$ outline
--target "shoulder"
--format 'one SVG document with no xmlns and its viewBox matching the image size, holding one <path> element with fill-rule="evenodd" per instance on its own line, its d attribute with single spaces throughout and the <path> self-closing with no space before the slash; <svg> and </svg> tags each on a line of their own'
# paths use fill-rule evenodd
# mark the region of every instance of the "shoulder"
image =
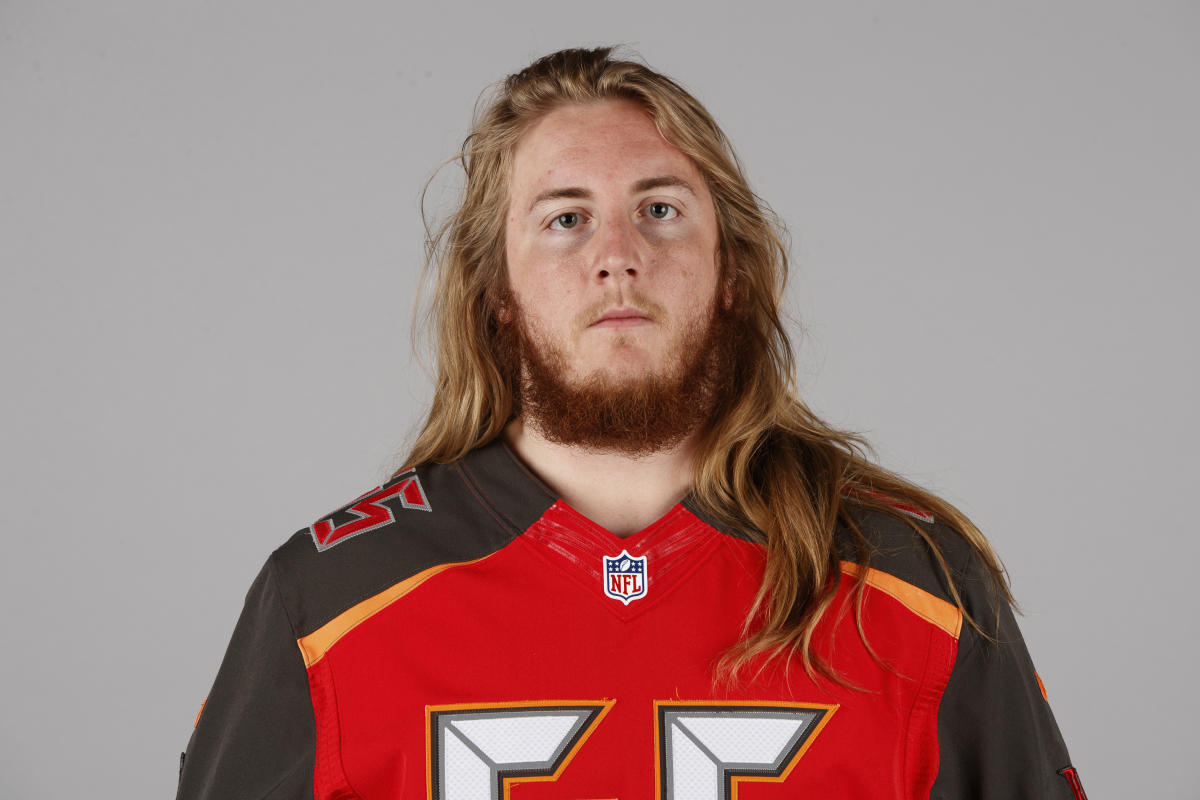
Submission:
<svg viewBox="0 0 1200 800">
<path fill-rule="evenodd" d="M 865 539 L 867 547 L 865 554 L 856 552 L 853 536 L 846 525 L 839 525 L 835 546 L 844 562 L 857 563 L 884 574 L 957 607 L 961 599 L 962 609 L 976 619 L 993 615 L 1001 594 L 981 555 L 960 531 L 922 511 L 898 504 L 886 511 L 847 502 L 847 510 Z"/>
<path fill-rule="evenodd" d="M 404 581 L 414 579 L 433 570 L 482 558 L 506 546 L 522 531 L 522 521 L 510 519 L 505 508 L 480 487 L 460 461 L 447 464 L 424 464 L 396 475 L 328 513 L 292 535 L 268 560 L 293 628 L 300 637 L 313 631 L 344 611 Z"/>
</svg>

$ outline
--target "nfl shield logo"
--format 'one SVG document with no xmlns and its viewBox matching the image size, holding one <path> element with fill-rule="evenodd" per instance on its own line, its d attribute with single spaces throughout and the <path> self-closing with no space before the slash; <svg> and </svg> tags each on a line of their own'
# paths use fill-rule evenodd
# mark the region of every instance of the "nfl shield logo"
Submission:
<svg viewBox="0 0 1200 800">
<path fill-rule="evenodd" d="M 603 574 L 604 592 L 608 597 L 618 600 L 627 605 L 632 601 L 646 595 L 648 579 L 647 570 L 647 557 L 632 557 L 627 550 L 623 550 L 619 556 L 603 558 Z"/>
</svg>

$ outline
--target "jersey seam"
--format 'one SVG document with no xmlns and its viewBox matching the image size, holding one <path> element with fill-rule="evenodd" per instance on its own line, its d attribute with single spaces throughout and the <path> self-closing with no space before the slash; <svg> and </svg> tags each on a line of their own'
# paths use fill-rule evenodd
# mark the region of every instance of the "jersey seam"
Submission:
<svg viewBox="0 0 1200 800">
<path fill-rule="evenodd" d="M 281 608 L 289 628 L 290 637 L 293 642 L 297 642 L 296 627 L 282 593 L 279 572 L 275 563 L 275 554 L 273 553 L 267 558 L 267 564 L 270 574 L 270 580 L 275 597 Z M 305 683 L 308 688 L 309 711 L 313 721 L 313 742 L 312 763 L 309 767 L 315 780 L 316 746 L 316 710 L 313 702 L 311 685 L 308 680 L 307 667 L 304 663 L 303 651 L 298 648 L 305 674 Z M 304 765 L 302 761 L 294 767 L 262 796 L 262 800 L 270 800 L 271 795 L 282 785 L 285 779 L 293 774 Z M 340 726 L 340 712 L 338 716 Z"/>
<path fill-rule="evenodd" d="M 914 762 L 920 757 L 921 743 L 914 740 L 914 726 L 927 721 L 926 717 L 932 712 L 935 749 L 940 753 L 940 744 L 937 738 L 937 709 L 954 664 L 952 659 L 949 669 L 941 669 L 945 678 L 941 690 L 935 693 L 934 688 L 930 685 L 932 668 L 943 666 L 940 651 L 943 644 L 937 641 L 937 632 L 931 630 L 919 687 L 914 697 L 905 726 L 905 749 L 904 762 L 905 794 L 907 795 L 919 779 L 923 781 L 932 778 L 930 786 L 936 781 L 937 773 L 927 776 L 928 766 Z M 938 657 L 938 664 L 934 664 L 934 657 Z"/>
<path fill-rule="evenodd" d="M 532 484 L 548 498 L 553 502 L 560 499 L 559 495 L 547 486 L 520 460 L 506 442 L 501 439 L 502 450 L 516 468 L 525 475 L 528 480 Z"/>
<path fill-rule="evenodd" d="M 968 547 L 956 572 L 946 578 L 955 582 L 955 588 L 962 604 L 960 608 L 964 615 L 963 626 L 963 634 L 967 634 L 969 629 L 971 639 L 970 643 L 972 648 L 978 646 L 979 637 L 974 625 L 968 622 L 965 617 L 969 614 L 972 620 L 977 624 L 981 624 L 979 617 L 966 608 L 967 594 L 967 582 L 971 579 L 968 569 L 975 554 L 973 549 Z M 962 637 L 960 635 L 959 650 L 963 649 Z M 997 634 L 1000 632 L 997 625 Z M 957 667 L 957 658 L 954 666 Z"/>
<path fill-rule="evenodd" d="M 463 482 L 476 500 L 483 508 L 498 524 L 516 539 L 522 532 L 517 524 L 505 515 L 488 500 L 474 479 L 459 461 L 454 463 L 454 468 Z"/>
<path fill-rule="evenodd" d="M 298 763 L 289 770 L 274 784 L 262 795 L 260 796 L 260 800 L 269 800 L 284 783 L 289 778 L 303 767 L 303 763 Z"/>
<path fill-rule="evenodd" d="M 963 604 L 958 607 L 964 617 L 959 636 L 952 653 L 950 666 L 946 672 L 945 681 L 940 693 L 936 699 L 934 721 L 938 760 L 937 769 L 933 777 L 930 798 L 940 798 L 946 796 L 938 784 L 943 778 L 943 750 L 941 736 L 941 705 L 951 681 L 963 662 L 968 651 L 978 646 L 978 634 L 974 627 L 966 621 L 965 617 L 968 612 L 965 606 L 966 596 L 966 582 L 969 577 L 967 569 L 975 553 L 969 546 L 957 567 L 951 574 L 943 577 L 953 582 Z"/>
<path fill-rule="evenodd" d="M 400 601 L 425 584 L 442 574 L 457 568 L 469 566 L 487 560 L 513 544 L 509 543 L 488 554 L 475 559 L 459 562 L 443 562 L 409 576 L 367 597 L 334 617 L 308 635 L 296 640 L 307 669 L 319 662 L 341 639 L 348 635 L 361 625 Z M 339 619 L 347 615 L 356 608 L 360 608 L 360 612 L 352 620 L 340 626 L 341 630 L 328 643 L 323 646 L 319 655 L 310 659 L 310 653 L 302 641 L 313 637 Z M 361 608 L 402 585 L 421 577 L 425 577 L 408 586 L 394 596 L 381 601 L 379 605 L 369 608 Z"/>
<path fill-rule="evenodd" d="M 452 566 L 488 557 L 505 548 L 518 538 L 523 532 L 515 523 L 507 518 L 487 500 L 472 478 L 465 472 L 461 460 L 448 465 L 456 472 L 478 503 L 508 537 L 508 541 L 476 558 L 463 561 L 455 561 L 448 558 L 408 573 L 398 580 L 393 575 L 373 584 L 364 594 L 364 600 L 374 597 L 386 591 L 392 587 L 429 569 L 441 566 Z M 299 629 L 292 620 L 285 602 L 284 609 L 294 640 L 299 640 L 310 636 L 330 621 L 345 613 L 362 601 L 358 601 L 333 614 L 304 634 L 298 634 Z M 296 536 L 302 535 L 307 539 L 311 539 L 310 528 L 304 528 L 297 532 Z M 414 468 L 415 474 L 420 475 L 420 470 Z"/>
<path fill-rule="evenodd" d="M 275 564 L 275 555 L 273 552 L 267 561 L 270 572 L 270 576 L 273 592 L 282 609 L 288 624 L 292 640 L 299 638 L 296 634 L 297 629 L 283 596 L 281 589 L 281 582 L 278 571 Z"/>
<path fill-rule="evenodd" d="M 337 751 L 338 766 L 341 779 L 353 798 L 361 797 L 355 789 L 350 781 L 344 761 L 342 743 L 345 737 L 345 732 L 342 722 L 342 716 L 340 712 L 340 705 L 337 700 L 337 683 L 332 661 L 328 661 L 324 668 L 328 671 L 330 691 L 333 695 L 333 705 L 335 709 L 335 717 L 338 730 Z"/>
<path fill-rule="evenodd" d="M 853 561 L 840 561 L 839 566 L 840 572 L 856 577 L 861 572 L 868 587 L 890 598 L 902 606 L 905 610 L 955 639 L 960 637 L 962 628 L 961 609 L 957 609 L 953 604 L 942 600 L 935 595 L 908 581 L 882 569 L 869 567 Z M 947 623 L 914 606 L 911 600 L 901 596 L 884 584 L 890 581 L 895 581 L 910 589 L 925 595 L 938 602 L 942 602 L 958 611 L 957 624 L 953 630 L 947 628 Z"/>
</svg>

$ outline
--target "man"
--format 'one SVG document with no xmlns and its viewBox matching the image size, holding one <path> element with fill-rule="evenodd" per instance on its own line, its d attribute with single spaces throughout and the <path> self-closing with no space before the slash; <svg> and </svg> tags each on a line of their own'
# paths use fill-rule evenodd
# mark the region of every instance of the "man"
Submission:
<svg viewBox="0 0 1200 800">
<path fill-rule="evenodd" d="M 753 196 L 719 127 L 698 103 L 670 79 L 602 49 L 555 52 L 508 79 L 476 122 L 461 157 L 468 178 L 461 207 L 435 235 L 429 263 L 437 276 L 432 312 L 439 357 L 434 403 L 405 470 L 294 536 L 272 555 L 255 583 L 182 764 L 180 798 L 674 798 L 1084 798 L 1014 620 L 999 563 L 980 532 L 955 508 L 864 459 L 861 441 L 823 424 L 791 391 L 792 355 L 778 316 L 787 259 L 772 219 Z"/>
</svg>

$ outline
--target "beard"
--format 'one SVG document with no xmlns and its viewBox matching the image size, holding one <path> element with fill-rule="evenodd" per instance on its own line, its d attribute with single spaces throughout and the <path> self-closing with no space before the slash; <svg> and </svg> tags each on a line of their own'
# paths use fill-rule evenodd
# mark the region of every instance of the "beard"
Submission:
<svg viewBox="0 0 1200 800">
<path fill-rule="evenodd" d="M 515 411 L 542 436 L 555 443 L 634 456 L 644 456 L 672 448 L 711 422 L 732 387 L 737 348 L 736 325 L 716 300 L 708 315 L 680 333 L 670 347 L 663 370 L 620 380 L 598 371 L 578 380 L 569 380 L 569 361 L 560 349 L 530 328 L 528 318 L 510 293 L 504 302 L 513 312 L 511 320 L 498 325 L 497 342 L 500 360 L 519 387 Z"/>
</svg>

